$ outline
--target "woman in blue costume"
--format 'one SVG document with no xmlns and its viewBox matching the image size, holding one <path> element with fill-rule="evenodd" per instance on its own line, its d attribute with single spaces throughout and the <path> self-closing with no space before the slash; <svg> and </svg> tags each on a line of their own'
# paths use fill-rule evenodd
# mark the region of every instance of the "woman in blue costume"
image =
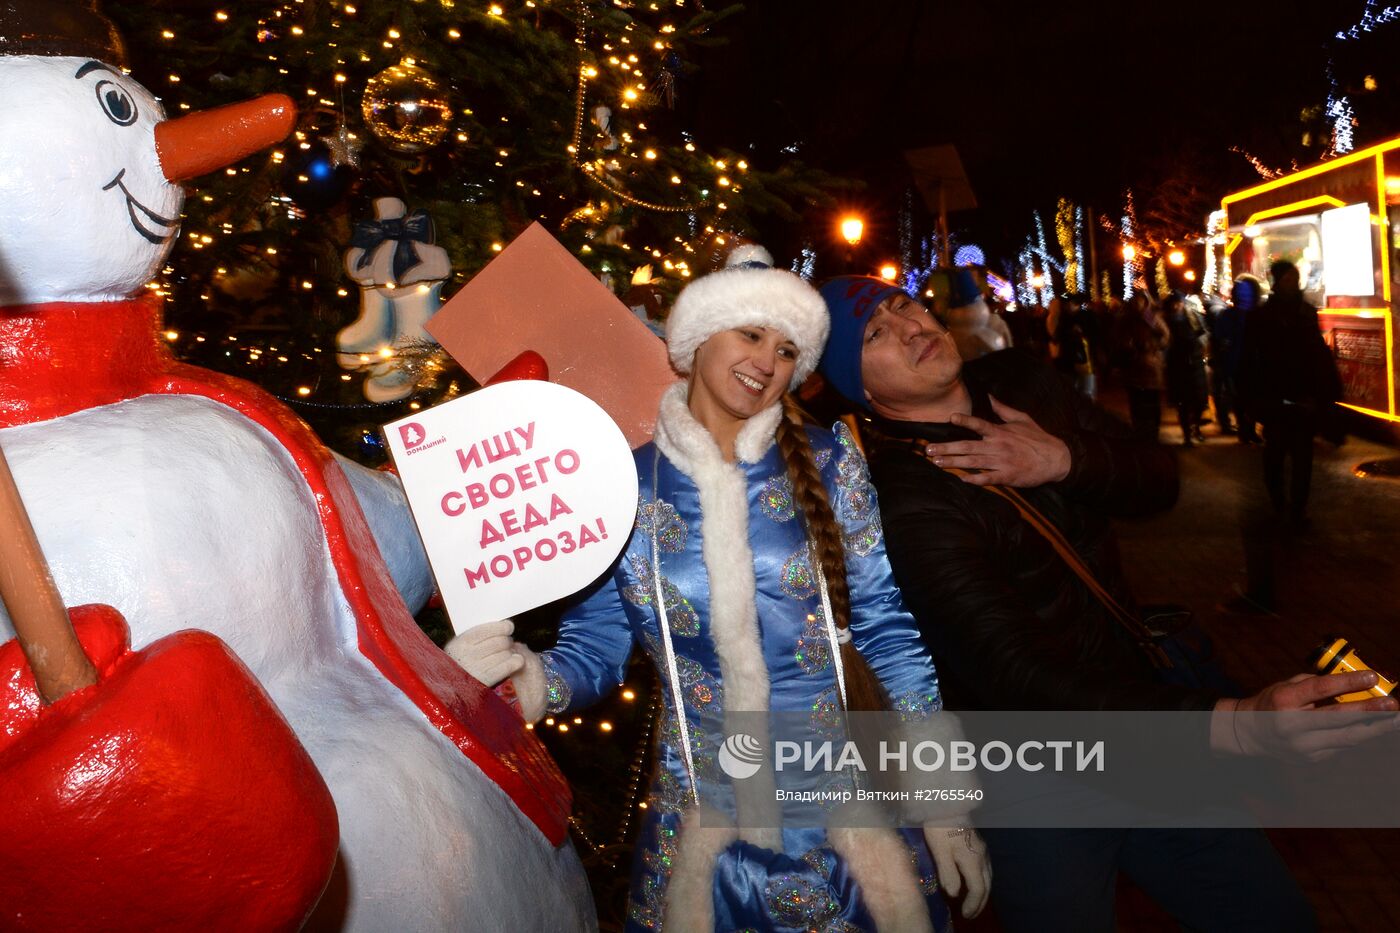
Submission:
<svg viewBox="0 0 1400 933">
<path fill-rule="evenodd" d="M 491 684 L 511 674 L 527 720 L 586 707 L 616 688 L 635 645 L 649 652 L 666 690 L 657 767 L 635 856 L 628 930 L 945 930 L 951 925 L 943 891 L 955 895 L 966 886 L 963 914 L 972 917 L 985 902 L 989 877 L 983 848 L 974 831 L 940 820 L 919 830 L 780 825 L 772 767 L 732 785 L 719 766 L 717 752 L 726 735 L 763 731 L 741 713 L 804 713 L 817 738 L 836 736 L 845 710 L 894 709 L 906 720 L 925 721 L 941 708 L 935 670 L 892 579 L 881 539 L 878 508 L 862 456 L 844 425 L 835 433 L 805 427 L 788 394 L 816 367 L 830 324 L 821 297 L 797 276 L 754 261 L 734 265 L 698 280 L 681 293 L 667 323 L 671 362 L 689 379 L 668 389 L 660 406 L 654 442 L 635 451 L 641 502 L 630 543 L 611 572 L 595 583 L 562 621 L 557 647 L 537 655 L 509 639 L 509 621 L 473 629 L 448 648 L 470 672 Z M 850 776 L 837 772 L 822 789 L 850 789 Z"/>
</svg>

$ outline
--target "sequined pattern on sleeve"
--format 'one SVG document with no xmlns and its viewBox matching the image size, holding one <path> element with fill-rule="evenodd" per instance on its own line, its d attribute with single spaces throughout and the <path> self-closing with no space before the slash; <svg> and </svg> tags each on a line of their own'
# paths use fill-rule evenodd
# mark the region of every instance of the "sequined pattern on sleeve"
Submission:
<svg viewBox="0 0 1400 933">
<path fill-rule="evenodd" d="M 563 712 L 569 705 L 572 699 L 572 689 L 566 680 L 554 665 L 551 652 L 545 651 L 539 655 L 541 663 L 544 669 L 546 686 L 546 711 L 551 714 L 557 714 Z"/>
</svg>

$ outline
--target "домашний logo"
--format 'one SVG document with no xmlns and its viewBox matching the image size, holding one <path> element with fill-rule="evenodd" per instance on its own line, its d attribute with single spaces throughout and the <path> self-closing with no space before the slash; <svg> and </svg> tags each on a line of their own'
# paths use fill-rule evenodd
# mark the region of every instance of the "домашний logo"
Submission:
<svg viewBox="0 0 1400 933">
<path fill-rule="evenodd" d="M 400 437 L 406 451 L 411 451 L 424 441 L 426 437 L 424 430 L 418 422 L 409 422 L 399 426 Z"/>
</svg>

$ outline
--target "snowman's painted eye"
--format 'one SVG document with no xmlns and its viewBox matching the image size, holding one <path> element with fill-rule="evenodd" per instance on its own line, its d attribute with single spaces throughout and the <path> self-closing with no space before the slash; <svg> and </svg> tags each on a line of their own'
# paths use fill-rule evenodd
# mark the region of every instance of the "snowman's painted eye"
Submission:
<svg viewBox="0 0 1400 933">
<path fill-rule="evenodd" d="M 126 90 L 111 80 L 100 80 L 96 86 L 96 95 L 105 113 L 112 122 L 122 126 L 128 126 L 135 122 L 137 115 L 136 105 Z"/>
</svg>

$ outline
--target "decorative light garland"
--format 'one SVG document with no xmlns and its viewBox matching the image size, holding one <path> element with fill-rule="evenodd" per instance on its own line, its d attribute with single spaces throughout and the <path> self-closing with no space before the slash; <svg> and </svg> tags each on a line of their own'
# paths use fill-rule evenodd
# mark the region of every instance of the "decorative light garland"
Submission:
<svg viewBox="0 0 1400 933">
<path fill-rule="evenodd" d="M 643 728 L 638 740 L 629 768 L 629 787 L 624 799 L 621 818 L 610 843 L 599 844 L 590 837 L 576 817 L 570 816 L 569 823 L 593 854 L 600 855 L 609 849 L 613 851 L 612 856 L 603 858 L 604 862 L 611 866 L 616 864 L 618 857 L 628 851 L 626 847 L 634 812 L 647 808 L 640 800 L 642 793 L 643 767 L 650 748 L 655 725 L 661 706 L 661 691 L 653 688 Z"/>
<path fill-rule="evenodd" d="M 1226 211 L 1218 208 L 1209 215 L 1207 225 L 1205 268 L 1202 283 L 1202 290 L 1205 294 L 1223 293 L 1222 280 L 1222 270 L 1228 270 L 1229 256 L 1223 250 L 1227 238 L 1226 227 Z M 1228 271 L 1225 272 L 1223 281 L 1229 282 Z"/>
<path fill-rule="evenodd" d="M 582 132 L 590 71 L 597 72 L 588 62 L 585 54 L 588 24 L 592 15 L 586 0 L 576 0 L 577 26 L 576 44 L 579 50 L 578 82 L 576 91 L 574 127 L 570 152 L 574 165 L 593 183 L 628 204 L 647 210 L 665 213 L 690 213 L 695 211 L 699 205 L 692 203 L 666 205 L 641 199 L 631 195 L 607 181 L 588 163 L 582 159 Z"/>
<path fill-rule="evenodd" d="M 1124 211 L 1120 222 L 1121 252 L 1123 260 L 1123 301 L 1129 300 L 1132 296 L 1138 276 L 1142 274 L 1141 255 L 1135 244 L 1137 235 L 1136 230 L 1137 225 L 1133 192 L 1127 188 L 1124 198 Z"/>
<path fill-rule="evenodd" d="M 1087 265 L 1084 260 L 1084 248 L 1083 244 L 1084 232 L 1084 210 L 1082 206 L 1076 204 L 1074 208 L 1074 239 L 1073 244 L 1075 259 L 1075 269 L 1076 291 L 1083 293 L 1088 291 L 1087 282 Z"/>
<path fill-rule="evenodd" d="M 1347 29 L 1337 32 L 1334 37 L 1341 42 L 1360 38 L 1363 34 L 1371 31 L 1376 26 L 1400 20 L 1400 6 L 1390 6 L 1376 12 L 1377 5 L 1376 0 L 1366 0 L 1366 5 L 1361 18 L 1357 23 Z"/>
</svg>

